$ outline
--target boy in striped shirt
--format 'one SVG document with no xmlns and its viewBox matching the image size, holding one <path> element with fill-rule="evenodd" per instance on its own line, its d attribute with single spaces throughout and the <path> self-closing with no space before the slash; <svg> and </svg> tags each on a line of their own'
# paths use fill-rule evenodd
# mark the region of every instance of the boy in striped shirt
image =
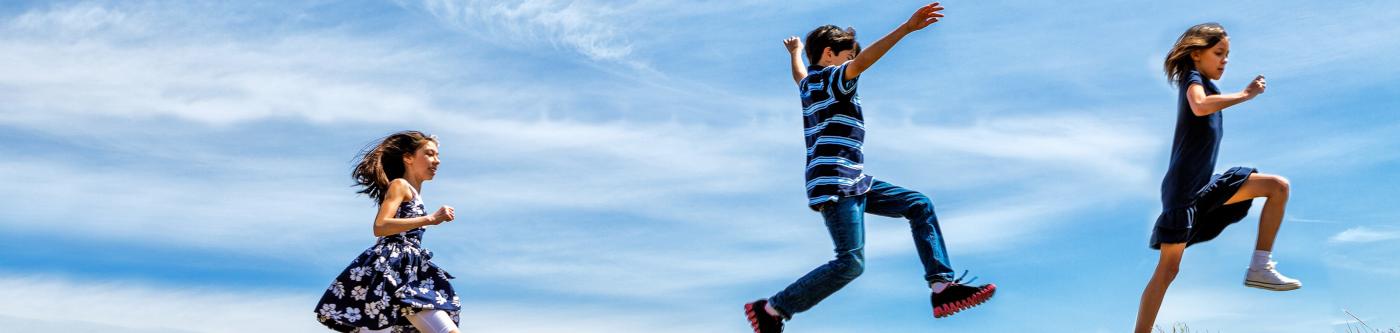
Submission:
<svg viewBox="0 0 1400 333">
<path fill-rule="evenodd" d="M 793 78 L 801 92 L 807 149 L 806 186 L 809 207 L 821 213 L 833 239 L 836 258 L 810 272 L 777 294 L 745 305 L 746 314 L 756 333 L 782 332 L 783 321 L 812 307 L 859 276 L 864 268 L 863 249 L 864 237 L 863 218 L 865 213 L 908 218 L 920 259 L 925 269 L 925 278 L 932 290 L 930 297 L 935 317 L 944 317 L 979 304 L 990 298 L 995 291 L 995 284 L 973 286 L 954 279 L 931 201 L 923 194 L 879 181 L 864 173 L 862 146 L 865 132 L 857 84 L 860 76 L 905 35 L 924 28 L 939 20 L 943 8 L 936 2 L 918 9 L 908 21 L 863 51 L 855 39 L 855 30 L 828 25 L 818 27 L 807 35 L 805 53 L 814 66 L 804 68 L 801 56 L 802 42 L 793 36 L 784 41 L 791 55 Z"/>
</svg>

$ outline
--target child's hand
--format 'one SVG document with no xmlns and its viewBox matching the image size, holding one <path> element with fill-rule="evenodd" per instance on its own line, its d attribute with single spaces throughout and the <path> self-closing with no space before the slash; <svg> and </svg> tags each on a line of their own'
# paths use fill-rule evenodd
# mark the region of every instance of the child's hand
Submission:
<svg viewBox="0 0 1400 333">
<path fill-rule="evenodd" d="M 434 213 L 432 215 L 431 221 L 433 221 L 432 225 L 436 225 L 445 222 L 451 221 L 455 219 L 455 211 L 453 207 L 445 205 L 441 207 Z"/>
<path fill-rule="evenodd" d="M 925 28 L 934 23 L 938 22 L 944 15 L 938 12 L 944 9 L 939 2 L 934 2 L 919 8 L 902 27 L 907 32 L 913 32 Z"/>
<path fill-rule="evenodd" d="M 783 42 L 789 52 L 794 54 L 799 52 L 803 49 L 803 45 L 802 40 L 795 36 L 787 37 Z"/>
<path fill-rule="evenodd" d="M 1256 96 L 1265 92 L 1266 86 L 1266 82 L 1264 76 L 1258 75 L 1245 89 L 1245 93 L 1250 96 Z"/>
</svg>

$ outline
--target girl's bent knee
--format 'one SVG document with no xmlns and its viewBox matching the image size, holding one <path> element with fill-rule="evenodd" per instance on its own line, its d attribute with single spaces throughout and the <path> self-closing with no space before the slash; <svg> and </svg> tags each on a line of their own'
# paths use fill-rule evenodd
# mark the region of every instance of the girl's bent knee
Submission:
<svg viewBox="0 0 1400 333">
<path fill-rule="evenodd" d="M 1291 185 L 1288 179 L 1280 176 L 1276 178 L 1276 195 L 1286 197 L 1290 194 L 1291 190 Z"/>
</svg>

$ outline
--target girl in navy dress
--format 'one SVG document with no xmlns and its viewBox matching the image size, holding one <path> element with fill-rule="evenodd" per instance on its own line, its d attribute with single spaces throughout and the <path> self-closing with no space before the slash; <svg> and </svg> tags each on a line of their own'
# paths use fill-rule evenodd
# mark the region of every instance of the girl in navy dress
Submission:
<svg viewBox="0 0 1400 333">
<path fill-rule="evenodd" d="M 1223 130 L 1222 110 L 1265 93 L 1266 83 L 1263 76 L 1256 76 L 1241 92 L 1222 94 L 1212 81 L 1222 77 L 1230 50 L 1230 41 L 1223 27 L 1214 22 L 1192 26 L 1181 36 L 1165 59 L 1164 69 L 1170 81 L 1177 84 L 1179 90 L 1176 128 L 1170 164 L 1162 185 L 1163 211 L 1156 223 L 1150 243 L 1151 248 L 1160 250 L 1159 263 L 1142 296 L 1135 331 L 1141 333 L 1149 332 L 1155 320 L 1165 292 L 1177 273 L 1183 252 L 1188 246 L 1213 239 L 1227 226 L 1245 218 L 1253 198 L 1267 198 L 1262 211 L 1254 254 L 1243 281 L 1246 286 L 1276 291 L 1293 290 L 1301 287 L 1300 281 L 1279 274 L 1269 254 L 1280 226 L 1289 194 L 1289 182 L 1281 176 L 1259 173 L 1252 167 L 1234 167 L 1223 173 L 1212 175 Z"/>
<path fill-rule="evenodd" d="M 363 194 L 367 194 L 380 205 L 372 226 L 377 242 L 354 259 L 327 289 L 316 308 L 317 319 L 326 326 L 339 332 L 399 332 L 456 333 L 459 319 L 460 302 L 449 282 L 452 276 L 431 262 L 432 253 L 421 246 L 421 240 L 426 226 L 452 221 L 455 217 L 453 207 L 443 206 L 430 215 L 425 213 L 420 191 L 424 182 L 433 179 L 439 164 L 437 138 L 415 131 L 404 131 L 387 136 L 378 144 L 364 151 L 352 174 Z"/>
</svg>

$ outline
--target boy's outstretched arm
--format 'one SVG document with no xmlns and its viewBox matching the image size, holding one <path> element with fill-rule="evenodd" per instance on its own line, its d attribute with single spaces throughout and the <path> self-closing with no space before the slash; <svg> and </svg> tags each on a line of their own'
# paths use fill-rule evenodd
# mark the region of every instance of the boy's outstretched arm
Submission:
<svg viewBox="0 0 1400 333">
<path fill-rule="evenodd" d="M 791 65 L 792 75 L 795 83 L 800 84 L 803 79 L 807 76 L 806 67 L 802 59 L 803 42 L 797 36 L 791 36 L 783 41 L 783 42 L 791 56 Z"/>
<path fill-rule="evenodd" d="M 890 33 L 871 44 L 856 56 L 845 69 L 844 76 L 846 80 L 854 79 L 880 59 L 889 49 L 907 34 L 920 30 L 938 21 L 944 16 L 938 12 L 944 9 L 937 1 L 919 8 L 907 21 Z"/>
</svg>

